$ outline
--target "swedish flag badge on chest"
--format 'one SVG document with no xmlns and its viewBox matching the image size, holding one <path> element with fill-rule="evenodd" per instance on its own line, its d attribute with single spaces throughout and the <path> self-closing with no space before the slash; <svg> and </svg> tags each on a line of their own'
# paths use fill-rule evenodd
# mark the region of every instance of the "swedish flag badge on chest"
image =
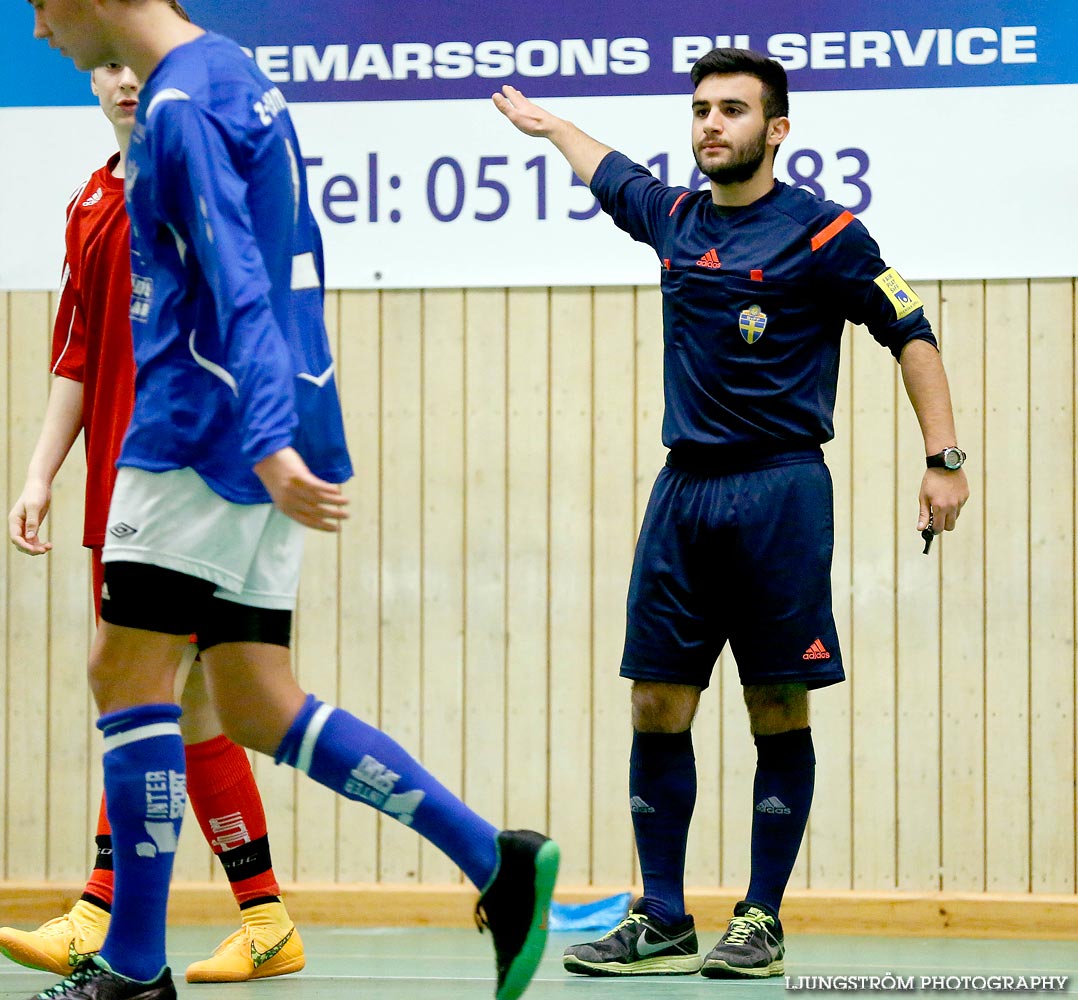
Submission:
<svg viewBox="0 0 1078 1000">
<path fill-rule="evenodd" d="M 740 313 L 739 326 L 742 337 L 748 344 L 752 344 L 761 338 L 765 330 L 768 318 L 759 305 L 754 304 Z"/>
</svg>

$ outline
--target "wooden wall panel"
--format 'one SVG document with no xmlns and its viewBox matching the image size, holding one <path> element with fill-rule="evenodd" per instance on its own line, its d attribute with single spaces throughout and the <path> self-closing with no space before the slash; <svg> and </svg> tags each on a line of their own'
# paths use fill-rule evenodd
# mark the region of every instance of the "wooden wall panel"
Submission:
<svg viewBox="0 0 1078 1000">
<path fill-rule="evenodd" d="M 990 284 L 986 289 L 985 384 L 985 468 L 988 487 L 984 496 L 986 520 L 985 541 L 985 851 L 986 889 L 990 891 L 1025 891 L 1029 885 L 1030 814 L 1029 781 L 1029 666 L 1030 644 L 1029 619 L 1030 460 L 1029 447 L 1029 294 L 1027 281 L 1009 281 Z"/>
<path fill-rule="evenodd" d="M 1074 868 L 1063 862 L 1073 856 L 1075 823 L 1075 742 L 1074 513 L 1074 404 L 1075 398 L 1073 281 L 1031 281 L 1030 294 L 1029 544 L 1030 576 L 1029 597 L 1030 619 L 1029 733 L 1030 747 L 1030 889 L 1035 892 L 1075 892 Z"/>
<path fill-rule="evenodd" d="M 810 721 L 817 764 L 814 797 L 802 853 L 808 864 L 808 884 L 809 888 L 851 889 L 852 841 L 852 687 L 849 681 L 810 694 Z M 835 539 L 832 566 L 832 602 L 846 676 L 850 677 L 852 648 L 853 592 L 852 518 L 854 487 L 852 436 L 854 367 L 851 354 L 854 329 L 848 324 L 843 334 L 835 417 L 836 437 L 825 446 L 825 456 L 833 481 Z"/>
<path fill-rule="evenodd" d="M 853 328 L 850 357 L 853 380 L 852 462 L 855 481 L 851 513 L 853 617 L 846 662 L 852 701 L 852 791 L 855 810 L 852 885 L 856 889 L 894 886 L 896 849 L 895 670 L 896 623 L 895 618 L 895 436 L 897 396 L 894 363 L 863 328 Z"/>
<path fill-rule="evenodd" d="M 422 408 L 423 316 L 421 293 L 405 291 L 382 292 L 381 531 L 381 626 L 382 636 L 381 713 L 378 725 L 413 755 L 420 753 L 422 737 L 422 521 Z M 419 843 L 414 834 L 393 819 L 380 817 L 380 880 L 407 883 L 419 880 Z"/>
<path fill-rule="evenodd" d="M 87 799 L 87 733 L 96 718 L 87 695 L 87 662 L 94 611 L 88 577 L 89 555 L 82 545 L 82 514 L 84 507 L 86 468 L 81 440 L 71 450 L 52 494 L 49 535 L 54 547 L 48 557 L 49 585 L 48 753 L 49 769 L 48 824 L 48 871 L 58 878 L 77 879 L 84 873 L 89 846 L 87 831 L 97 818 L 98 802 Z"/>
<path fill-rule="evenodd" d="M 500 743 L 497 729 L 489 733 L 488 753 L 505 753 L 505 826 L 526 826 L 525 818 L 545 826 L 550 823 L 550 791 L 547 762 L 550 754 L 550 609 L 551 534 L 550 513 L 551 483 L 551 296 L 547 289 L 516 289 L 508 292 L 507 340 L 508 399 L 506 559 L 506 697 L 504 723 Z"/>
<path fill-rule="evenodd" d="M 6 880 L 18 877 L 12 870 L 13 858 L 9 857 L 7 832 L 8 824 L 7 786 L 9 777 L 8 712 L 9 649 L 8 643 L 11 597 L 11 586 L 16 578 L 9 568 L 14 553 L 10 545 L 6 545 L 4 558 L 0 558 L 0 650 L 4 654 L 0 659 L 0 689 L 3 693 L 4 703 L 0 716 L 0 792 L 0 872 Z M 9 510 L 21 487 L 22 470 L 12 469 L 12 439 L 10 405 L 10 373 L 15 371 L 19 348 L 15 345 L 10 323 L 10 312 L 15 293 L 0 292 L 0 357 L 4 362 L 4 375 L 0 376 L 0 446 L 4 451 L 4 461 L 0 463 L 0 486 L 5 504 L 4 514 Z M 36 336 L 45 341 L 48 332 L 39 328 L 23 336 Z"/>
<path fill-rule="evenodd" d="M 506 824 L 506 759 L 504 751 L 507 674 L 508 472 L 508 305 L 505 290 L 479 290 L 466 292 L 465 361 L 466 424 L 465 428 L 466 470 L 464 581 L 465 597 L 464 645 L 465 665 L 465 710 L 463 739 L 465 755 L 464 796 L 469 805 L 497 826 Z"/>
<path fill-rule="evenodd" d="M 435 770 L 440 781 L 458 797 L 463 793 L 464 663 L 463 643 L 465 518 L 464 443 L 464 294 L 453 289 L 424 292 L 422 451 L 422 726 L 420 757 Z M 461 873 L 435 846 L 420 842 L 422 882 L 458 882 Z"/>
<path fill-rule="evenodd" d="M 48 650 L 49 562 L 47 556 L 28 557 L 9 545 L 5 546 L 8 578 L 8 625 L 6 637 L 7 682 L 6 693 L 6 757 L 13 765 L 7 769 L 5 790 L 7 818 L 5 842 L 8 862 L 7 878 L 47 878 L 47 840 L 42 835 L 50 804 L 42 795 L 49 787 L 48 748 Z M 31 292 L 9 297 L 9 319 L 12 342 L 8 357 L 8 442 L 9 494 L 8 511 L 20 492 L 37 438 L 49 391 L 49 328 L 51 319 L 49 294 Z M 51 535 L 53 527 L 46 522 L 45 536 Z"/>
<path fill-rule="evenodd" d="M 938 807 L 941 826 L 941 888 L 979 893 L 985 889 L 985 804 L 984 800 L 985 742 L 984 712 L 985 598 L 984 538 L 987 481 L 984 425 L 985 403 L 985 303 L 983 282 L 953 282 L 943 284 L 941 307 L 941 345 L 954 403 L 956 425 L 963 447 L 970 457 L 966 469 L 972 495 L 962 514 L 958 530 L 937 540 L 942 577 L 941 598 L 941 793 Z"/>
<path fill-rule="evenodd" d="M 637 880 L 627 799 L 630 685 L 618 675 L 632 547 L 654 477 L 661 465 L 662 341 L 656 288 L 332 292 L 326 306 L 356 476 L 347 488 L 352 514 L 339 537 L 310 535 L 296 629 L 296 665 L 303 685 L 389 732 L 494 824 L 551 828 L 564 844 L 564 883 L 620 888 Z M 938 539 L 926 558 L 913 526 L 922 461 L 920 436 L 895 366 L 863 330 L 847 330 L 829 465 L 835 485 L 834 607 L 850 681 L 811 696 L 818 787 L 805 846 L 790 884 L 813 889 L 1076 892 L 1076 531 L 1075 286 L 1068 280 L 923 283 L 918 289 L 941 340 L 973 494 L 956 531 Z M 81 549 L 82 456 L 74 455 L 57 481 L 50 531 L 57 548 L 46 559 L 26 560 L 9 547 L 0 563 L 0 629 L 4 642 L 0 825 L 4 878 L 79 881 L 89 860 L 100 778 L 100 747 L 84 677 L 91 618 L 86 556 Z M 459 883 L 457 870 L 409 830 L 261 758 L 255 764 L 282 881 Z M 687 883 L 743 891 L 747 876 L 754 753 L 733 660 L 721 658 L 694 728 L 700 792 L 689 848 Z M 0 351 L 9 363 L 0 380 L 0 478 L 10 508 L 44 413 L 50 300 L 40 293 L 6 293 L 0 301 Z M 178 870 L 183 878 L 220 877 L 191 817 Z"/>
<path fill-rule="evenodd" d="M 382 377 L 381 338 L 381 292 L 339 292 L 340 341 L 337 368 L 345 427 L 355 475 L 346 488 L 350 501 L 350 516 L 340 534 L 340 660 L 337 697 L 340 705 L 370 724 L 379 725 L 381 712 L 382 633 L 381 628 L 381 513 L 382 509 L 381 442 Z M 380 858 L 377 813 L 358 803 L 341 803 L 338 830 L 338 878 L 342 881 L 377 882 Z M 288 777 L 289 767 L 275 767 L 281 778 Z M 278 836 L 274 823 L 270 824 L 271 843 Z"/>
<path fill-rule="evenodd" d="M 634 290 L 603 288 L 594 290 L 593 358 L 592 569 L 589 592 L 594 615 L 591 648 L 590 744 L 586 752 L 591 763 L 589 882 L 608 885 L 627 885 L 634 879 L 634 853 L 628 814 L 628 761 L 631 744 L 629 682 L 619 677 L 625 625 L 625 600 L 638 526 L 635 501 L 635 453 L 637 432 L 659 438 L 658 426 L 638 428 L 634 413 L 637 403 L 637 296 Z"/>
<path fill-rule="evenodd" d="M 557 785 L 550 787 L 547 772 L 573 777 L 573 784 L 582 790 L 592 787 L 592 733 L 591 729 L 593 608 L 592 603 L 593 547 L 593 384 L 592 290 L 567 288 L 552 290 L 550 305 L 549 557 L 548 639 L 549 655 L 549 762 L 532 760 L 519 781 L 522 789 L 533 783 L 548 784 L 549 829 L 561 845 L 565 857 L 562 878 L 582 884 L 590 880 L 592 830 L 589 795 L 581 794 L 559 795 Z M 535 827 L 545 820 L 533 810 L 521 813 L 524 825 Z M 515 774 L 511 771 L 511 788 L 519 785 Z"/>
</svg>

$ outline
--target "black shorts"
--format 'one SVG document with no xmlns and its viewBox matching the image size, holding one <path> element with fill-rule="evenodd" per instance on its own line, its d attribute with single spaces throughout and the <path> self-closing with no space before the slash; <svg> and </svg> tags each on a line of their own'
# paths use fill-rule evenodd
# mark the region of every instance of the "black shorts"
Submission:
<svg viewBox="0 0 1078 1000">
<path fill-rule="evenodd" d="M 621 675 L 633 679 L 707 687 L 716 660 L 729 640 L 743 685 L 798 683 L 817 688 L 845 680 L 831 603 L 830 571 L 833 548 L 833 500 L 830 475 L 818 451 L 779 458 L 769 467 L 715 476 L 666 466 L 660 473 L 653 488 L 638 541 L 629 589 L 627 630 Z"/>
</svg>

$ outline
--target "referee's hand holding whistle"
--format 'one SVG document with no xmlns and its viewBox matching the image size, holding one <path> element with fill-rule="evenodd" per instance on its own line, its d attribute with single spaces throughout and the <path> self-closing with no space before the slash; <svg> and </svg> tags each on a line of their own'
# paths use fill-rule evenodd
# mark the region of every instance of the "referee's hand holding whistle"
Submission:
<svg viewBox="0 0 1078 1000">
<path fill-rule="evenodd" d="M 959 514 L 969 495 L 969 489 L 964 470 L 960 467 L 954 469 L 931 467 L 925 470 L 919 497 L 919 513 L 917 528 L 925 544 L 923 553 L 928 554 L 934 536 L 940 532 L 954 530 Z"/>
</svg>

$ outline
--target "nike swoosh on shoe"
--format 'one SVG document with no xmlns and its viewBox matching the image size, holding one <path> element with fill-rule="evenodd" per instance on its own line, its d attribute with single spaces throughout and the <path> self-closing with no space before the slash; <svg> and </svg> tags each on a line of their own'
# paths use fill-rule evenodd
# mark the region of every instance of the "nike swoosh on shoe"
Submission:
<svg viewBox="0 0 1078 1000">
<path fill-rule="evenodd" d="M 257 968 L 278 954 L 292 937 L 295 928 L 293 927 L 286 936 L 265 952 L 259 952 L 254 942 L 251 943 L 251 956 L 253 965 Z"/>
<path fill-rule="evenodd" d="M 637 942 L 636 949 L 640 957 L 648 957 L 658 952 L 677 945 L 688 939 L 694 932 L 690 930 L 673 939 L 665 939 L 658 942 L 652 942 L 648 940 L 646 929 Z"/>
</svg>

